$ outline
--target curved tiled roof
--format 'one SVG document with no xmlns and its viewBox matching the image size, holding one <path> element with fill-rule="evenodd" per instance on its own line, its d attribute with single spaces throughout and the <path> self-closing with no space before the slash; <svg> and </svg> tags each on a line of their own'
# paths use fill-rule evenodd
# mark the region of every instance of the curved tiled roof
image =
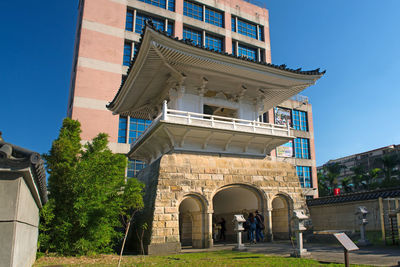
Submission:
<svg viewBox="0 0 400 267">
<path fill-rule="evenodd" d="M 147 20 L 139 41 L 137 50 L 136 55 L 139 53 L 142 43 L 143 38 L 147 29 L 149 28 L 156 32 L 157 32 L 177 42 L 183 43 L 193 47 L 195 47 L 218 54 L 239 59 L 240 60 L 252 62 L 261 65 L 269 67 L 280 70 L 283 70 L 288 72 L 293 73 L 304 75 L 324 75 L 326 72 L 326 70 L 320 72 L 320 68 L 314 69 L 316 70 L 303 71 L 302 68 L 295 69 L 287 68 L 286 64 L 278 65 L 273 64 L 263 61 L 260 62 L 246 57 L 233 55 L 226 52 L 222 52 L 211 49 L 201 45 L 196 45 L 192 40 L 186 39 L 180 39 L 177 37 L 173 37 L 169 36 L 167 32 L 156 29 L 151 20 Z M 127 71 L 127 75 L 122 79 L 121 84 L 117 93 L 114 98 L 107 106 L 107 108 L 112 106 L 114 101 L 116 100 L 125 82 L 126 78 L 129 74 L 134 65 L 136 57 L 134 57 L 131 61 Z"/>
<path fill-rule="evenodd" d="M 39 192 L 40 198 L 43 205 L 47 202 L 48 198 L 47 195 L 46 178 L 46 174 L 44 166 L 44 162 L 41 157 L 39 153 L 28 150 L 12 144 L 0 141 L 0 167 L 12 169 L 19 169 L 30 168 L 33 178 L 35 184 Z"/>
<path fill-rule="evenodd" d="M 314 199 L 307 200 L 307 206 L 313 206 L 333 204 L 349 202 L 358 201 L 363 201 L 381 198 L 385 198 L 398 197 L 400 196 L 400 187 L 395 187 L 397 188 L 392 188 L 375 190 L 362 192 L 343 194 L 344 195 L 334 196 L 322 197 Z"/>
</svg>

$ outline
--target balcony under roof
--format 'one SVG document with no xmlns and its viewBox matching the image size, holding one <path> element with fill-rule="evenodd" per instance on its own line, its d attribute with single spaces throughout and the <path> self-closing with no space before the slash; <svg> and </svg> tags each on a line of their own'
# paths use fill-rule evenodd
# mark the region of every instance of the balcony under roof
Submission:
<svg viewBox="0 0 400 267">
<path fill-rule="evenodd" d="M 275 147 L 286 143 L 295 138 L 291 134 L 291 129 L 285 126 L 246 120 L 202 114 L 190 112 L 168 109 L 165 101 L 162 112 L 132 145 L 128 157 L 134 159 L 140 160 L 150 163 L 157 159 L 162 155 L 171 151 L 178 152 L 189 152 L 219 154 L 264 158 Z"/>
</svg>

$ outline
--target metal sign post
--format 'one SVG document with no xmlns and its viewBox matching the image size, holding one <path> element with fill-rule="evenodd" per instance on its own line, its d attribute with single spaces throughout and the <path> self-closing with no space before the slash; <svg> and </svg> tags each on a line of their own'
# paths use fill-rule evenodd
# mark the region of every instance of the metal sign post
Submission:
<svg viewBox="0 0 400 267">
<path fill-rule="evenodd" d="M 335 233 L 334 235 L 336 239 L 337 239 L 344 248 L 344 258 L 345 266 L 347 267 L 351 266 L 349 264 L 349 257 L 348 252 L 350 251 L 354 251 L 359 249 L 348 236 L 344 233 Z"/>
</svg>

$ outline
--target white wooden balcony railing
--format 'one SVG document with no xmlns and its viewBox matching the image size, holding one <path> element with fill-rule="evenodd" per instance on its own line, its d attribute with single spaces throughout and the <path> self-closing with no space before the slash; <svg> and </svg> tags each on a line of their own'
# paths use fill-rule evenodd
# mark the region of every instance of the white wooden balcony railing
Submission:
<svg viewBox="0 0 400 267">
<path fill-rule="evenodd" d="M 162 113 L 158 116 L 132 145 L 141 141 L 152 128 L 160 122 L 160 120 L 165 122 L 191 126 L 203 127 L 205 128 L 236 131 L 276 136 L 291 137 L 290 126 L 278 125 L 273 124 L 227 117 L 218 116 L 184 111 L 169 109 L 164 101 Z"/>
</svg>

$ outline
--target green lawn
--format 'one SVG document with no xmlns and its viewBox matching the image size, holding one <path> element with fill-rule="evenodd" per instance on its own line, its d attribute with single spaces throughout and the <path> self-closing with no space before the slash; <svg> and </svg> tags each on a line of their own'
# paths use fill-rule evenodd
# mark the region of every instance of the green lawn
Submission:
<svg viewBox="0 0 400 267">
<path fill-rule="evenodd" d="M 165 256 L 124 256 L 122 262 L 121 266 L 197 266 L 195 267 L 204 266 L 282 266 L 286 267 L 293 266 L 345 266 L 341 264 L 325 264 L 314 260 L 278 257 L 264 255 L 244 252 L 237 252 L 225 250 L 223 251 L 197 253 L 190 253 Z M 34 267 L 42 266 L 116 266 L 118 262 L 118 255 L 99 255 L 91 257 L 42 257 L 37 260 Z"/>
</svg>

